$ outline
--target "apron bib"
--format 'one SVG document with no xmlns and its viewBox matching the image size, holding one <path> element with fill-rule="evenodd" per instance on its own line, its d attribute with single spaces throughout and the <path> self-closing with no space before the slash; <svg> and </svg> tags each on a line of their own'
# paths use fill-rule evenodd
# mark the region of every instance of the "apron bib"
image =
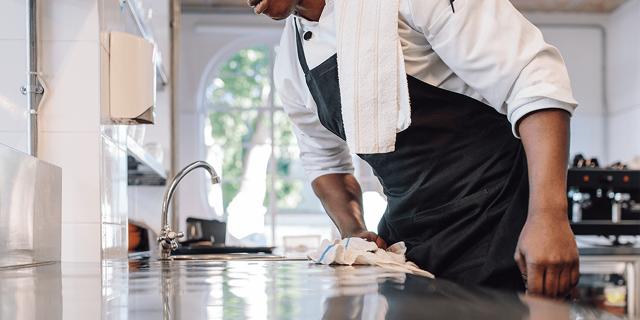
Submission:
<svg viewBox="0 0 640 320">
<path fill-rule="evenodd" d="M 378 227 L 378 233 L 389 244 L 404 241 L 408 247 L 407 258 L 440 278 L 445 278 L 466 284 L 475 284 L 520 291 L 524 290 L 524 284 L 513 257 L 518 238 L 526 219 L 529 193 L 525 151 L 521 142 L 512 135 L 511 126 L 507 119 L 492 108 L 470 97 L 438 88 L 408 75 L 409 94 L 412 107 L 411 126 L 397 135 L 395 152 L 383 154 L 366 154 L 358 155 L 370 165 L 383 186 L 388 202 L 388 207 Z M 317 112 L 322 125 L 340 138 L 345 139 L 342 115 L 336 54 L 311 71 L 307 65 L 299 29 L 296 23 L 297 48 L 299 60 L 310 91 L 317 105 Z"/>
</svg>

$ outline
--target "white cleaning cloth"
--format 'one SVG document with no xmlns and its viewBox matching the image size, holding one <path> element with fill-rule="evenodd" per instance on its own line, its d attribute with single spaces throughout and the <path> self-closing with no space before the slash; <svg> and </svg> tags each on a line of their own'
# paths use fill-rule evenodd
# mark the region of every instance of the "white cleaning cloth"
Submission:
<svg viewBox="0 0 640 320">
<path fill-rule="evenodd" d="M 377 247 L 374 242 L 370 242 L 360 238 L 347 238 L 342 240 L 337 240 L 333 242 L 326 240 L 323 241 L 318 251 L 309 254 L 309 258 L 315 262 L 326 265 L 336 264 L 341 265 L 372 265 L 395 271 L 409 273 L 430 278 L 435 278 L 432 274 L 419 268 L 413 263 L 405 259 L 406 247 L 403 241 L 389 247 L 386 251 Z"/>
<path fill-rule="evenodd" d="M 399 0 L 344 0 L 335 2 L 338 68 L 343 120 L 347 142 L 352 153 L 365 154 L 386 153 L 395 151 L 396 134 L 410 126 L 411 116 L 408 87 L 403 54 L 398 31 L 398 18 Z"/>
</svg>

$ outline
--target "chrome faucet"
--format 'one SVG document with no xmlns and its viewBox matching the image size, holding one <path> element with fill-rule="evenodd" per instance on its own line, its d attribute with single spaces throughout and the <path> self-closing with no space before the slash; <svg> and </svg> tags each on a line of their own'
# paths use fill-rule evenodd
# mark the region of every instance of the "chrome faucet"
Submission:
<svg viewBox="0 0 640 320">
<path fill-rule="evenodd" d="M 212 184 L 220 183 L 220 179 L 215 170 L 211 165 L 203 161 L 197 161 L 187 166 L 175 175 L 165 192 L 162 207 L 162 218 L 161 222 L 162 228 L 159 236 L 157 240 L 161 251 L 161 259 L 165 260 L 169 259 L 172 251 L 178 248 L 178 244 L 177 239 L 184 237 L 184 233 L 173 231 L 168 221 L 168 214 L 170 203 L 176 188 L 183 178 L 192 171 L 198 168 L 204 168 L 210 175 Z"/>
</svg>

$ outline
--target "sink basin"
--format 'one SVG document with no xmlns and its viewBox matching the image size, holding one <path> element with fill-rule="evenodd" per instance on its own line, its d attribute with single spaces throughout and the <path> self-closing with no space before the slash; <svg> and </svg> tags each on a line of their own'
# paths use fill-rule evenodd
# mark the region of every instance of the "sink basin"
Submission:
<svg viewBox="0 0 640 320">
<path fill-rule="evenodd" d="M 241 260 L 248 261 L 246 260 L 254 261 L 304 261 L 309 259 L 293 258 L 288 258 L 284 256 L 280 256 L 271 254 L 250 254 L 240 253 L 236 254 L 232 253 L 233 254 L 203 254 L 181 255 L 180 254 L 171 256 L 171 259 L 176 260 L 189 260 L 194 261 L 198 260 L 219 261 Z"/>
<path fill-rule="evenodd" d="M 252 247 L 230 246 L 182 246 L 173 251 L 172 255 L 199 255 L 222 254 L 272 254 L 275 247 Z"/>
</svg>

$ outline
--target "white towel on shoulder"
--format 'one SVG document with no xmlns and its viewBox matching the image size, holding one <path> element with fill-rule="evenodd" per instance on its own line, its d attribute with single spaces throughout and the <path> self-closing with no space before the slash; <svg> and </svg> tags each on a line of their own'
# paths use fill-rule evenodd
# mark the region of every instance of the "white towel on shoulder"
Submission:
<svg viewBox="0 0 640 320">
<path fill-rule="evenodd" d="M 411 114 L 408 87 L 402 48 L 398 31 L 398 18 L 399 0 L 340 0 L 335 2 L 338 68 L 343 120 L 347 142 L 352 152 L 360 154 L 388 153 L 395 151 L 396 134 L 410 126 Z"/>
<path fill-rule="evenodd" d="M 335 264 L 342 265 L 372 265 L 395 271 L 408 273 L 430 278 L 435 278 L 432 274 L 420 268 L 412 262 L 405 260 L 406 247 L 403 241 L 389 247 L 386 251 L 377 247 L 376 243 L 359 238 L 348 238 L 331 242 L 325 239 L 318 250 L 309 254 L 309 258 L 317 263 L 327 265 Z"/>
</svg>

